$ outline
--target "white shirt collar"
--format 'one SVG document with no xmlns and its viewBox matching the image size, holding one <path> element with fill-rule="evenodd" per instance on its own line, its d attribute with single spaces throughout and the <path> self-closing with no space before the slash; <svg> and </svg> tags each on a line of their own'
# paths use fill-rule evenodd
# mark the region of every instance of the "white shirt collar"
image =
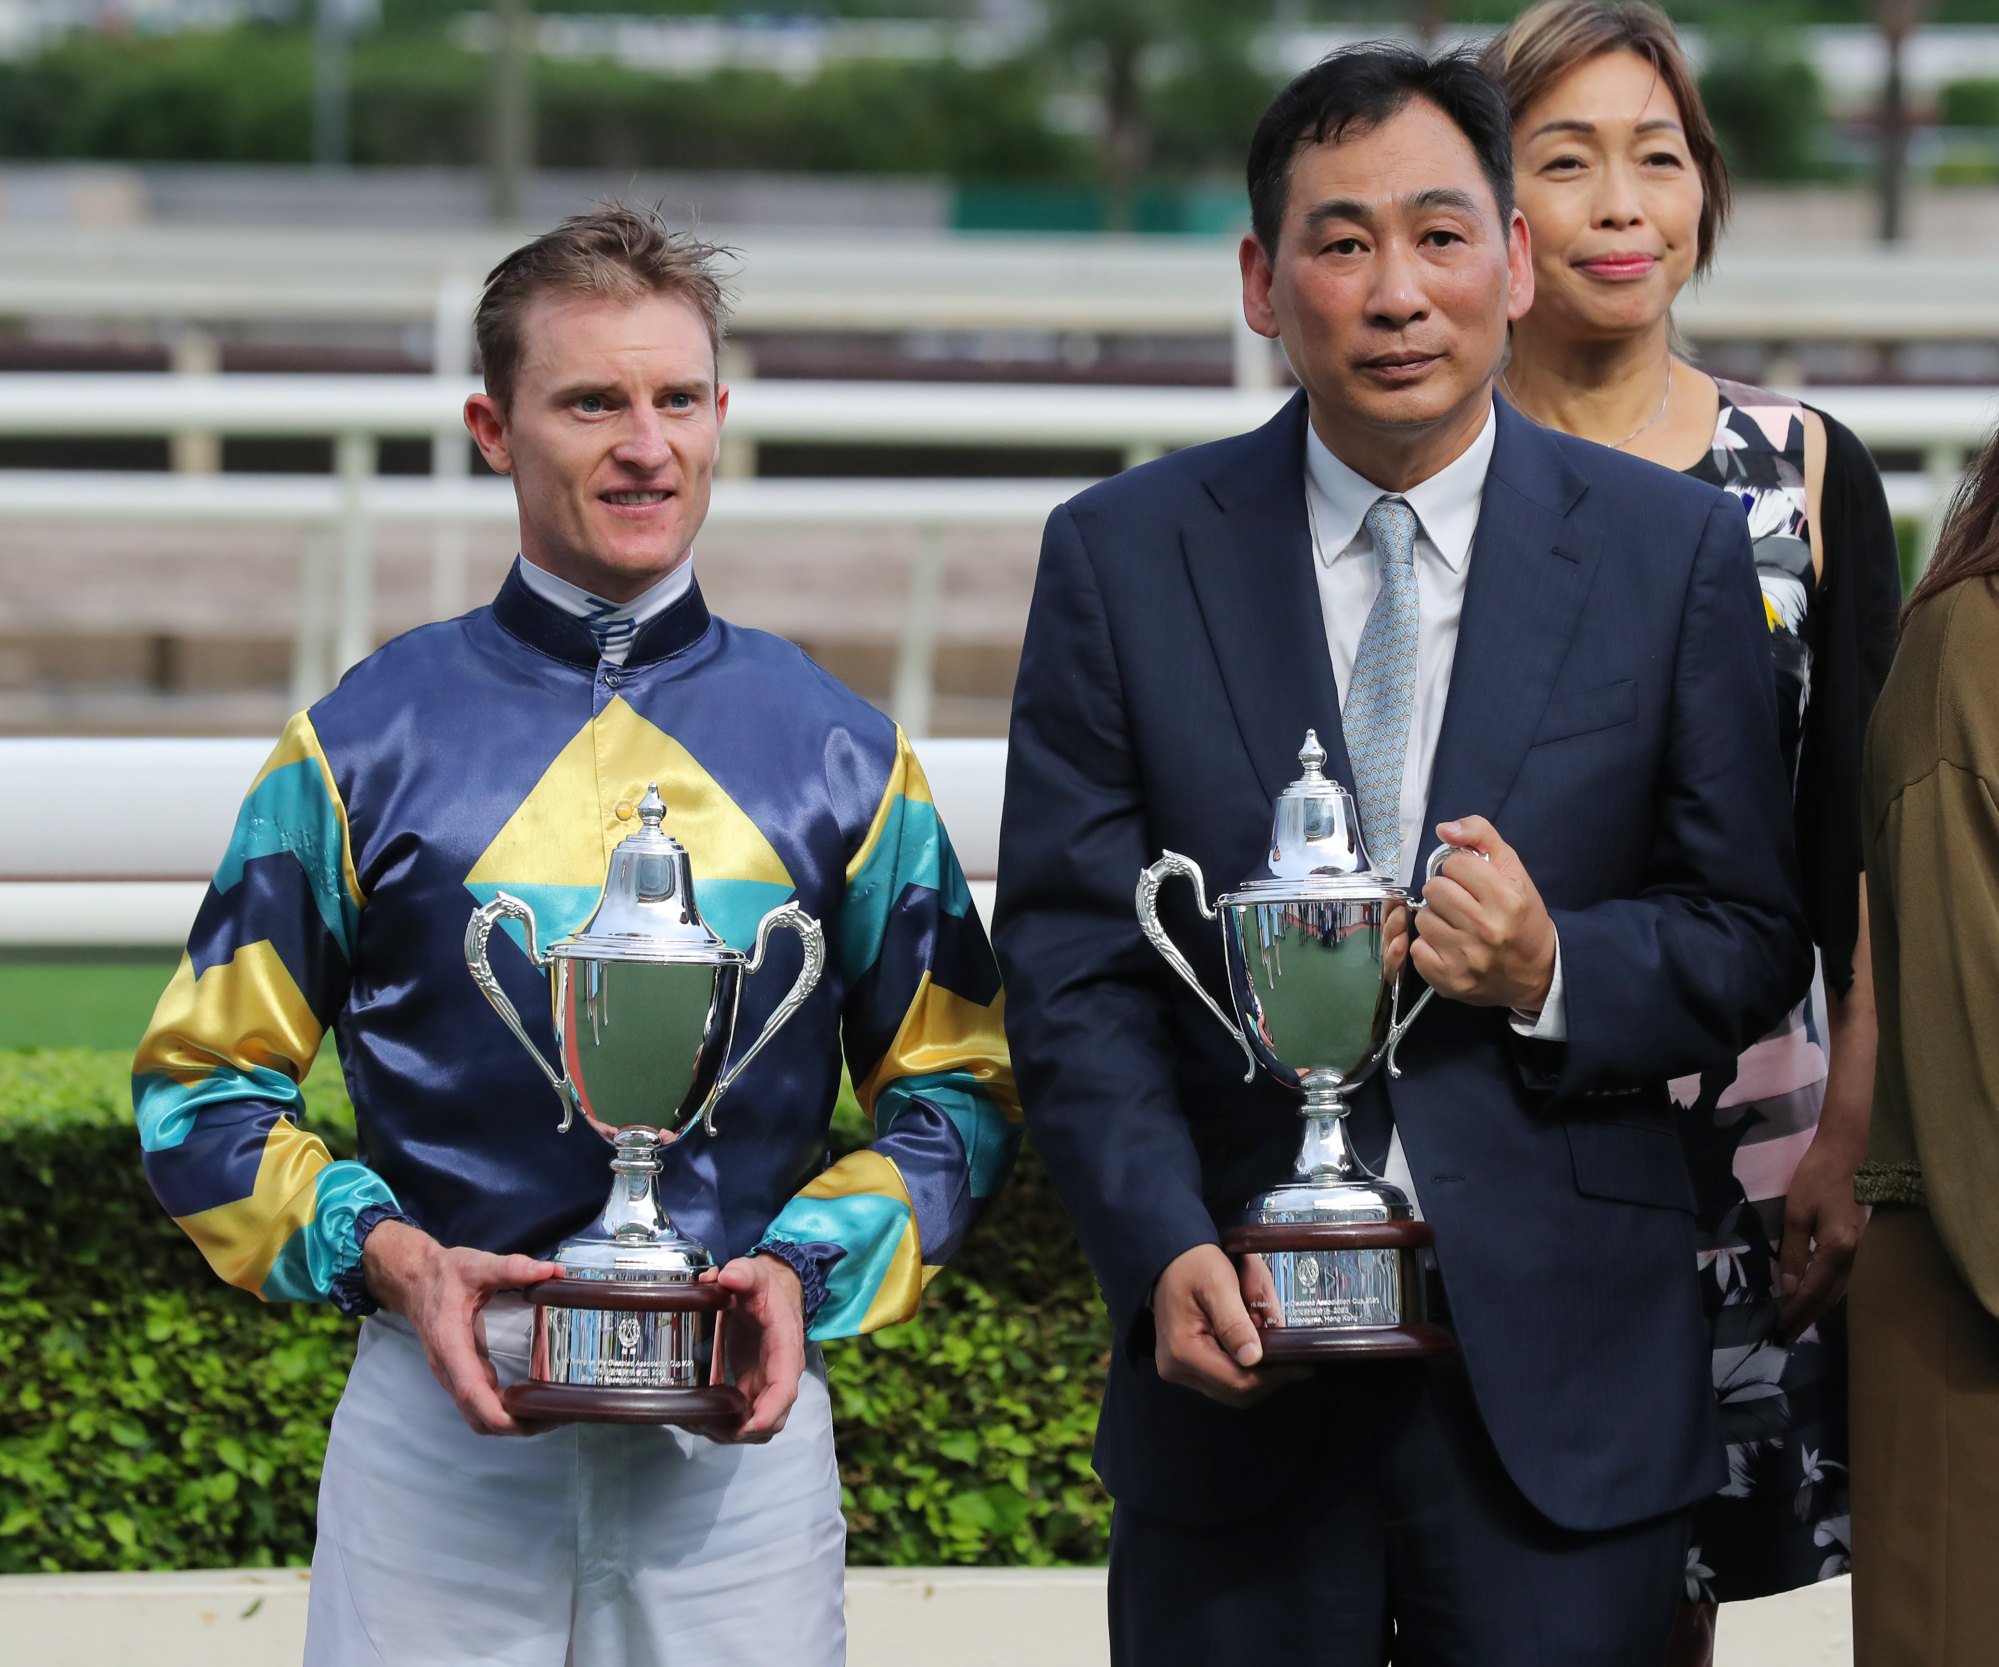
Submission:
<svg viewBox="0 0 1999 1667">
<path fill-rule="evenodd" d="M 543 600 L 573 616 L 598 625 L 629 621 L 634 628 L 646 623 L 687 594 L 694 582 L 692 552 L 679 565 L 634 599 L 624 604 L 615 604 L 531 562 L 523 554 L 519 558 L 519 570 L 524 583 Z"/>
<path fill-rule="evenodd" d="M 1467 449 L 1436 474 L 1397 495 L 1410 505 L 1431 545 L 1454 572 L 1463 568 L 1477 527 L 1482 495 L 1494 448 L 1497 422 L 1489 406 L 1482 428 Z M 1315 507 L 1320 559 L 1329 565 L 1354 546 L 1366 514 L 1386 490 L 1364 478 L 1331 452 L 1307 418 L 1305 462 L 1310 485 L 1317 488 L 1319 500 Z"/>
</svg>

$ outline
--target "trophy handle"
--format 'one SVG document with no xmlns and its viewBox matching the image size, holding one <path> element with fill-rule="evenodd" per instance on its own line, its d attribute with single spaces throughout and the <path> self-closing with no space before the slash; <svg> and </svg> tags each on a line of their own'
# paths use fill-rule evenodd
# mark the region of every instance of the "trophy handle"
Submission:
<svg viewBox="0 0 1999 1667">
<path fill-rule="evenodd" d="M 526 1031 L 518 1013 L 490 967 L 486 946 L 495 927 L 504 919 L 515 919 L 524 926 L 529 960 L 538 968 L 546 968 L 549 958 L 538 949 L 535 917 L 529 904 L 501 890 L 492 901 L 475 910 L 467 926 L 464 941 L 464 959 L 476 983 L 508 1029 L 518 1039 L 557 1092 L 564 1110 L 559 1132 L 567 1132 L 573 1121 L 576 1105 L 572 1086 L 550 1064 Z"/>
<path fill-rule="evenodd" d="M 709 1135 L 714 1133 L 713 1115 L 715 1107 L 739 1075 L 805 1001 L 820 982 L 825 962 L 824 936 L 821 925 L 792 900 L 770 911 L 760 921 L 753 951 L 745 971 L 753 976 L 763 963 L 771 934 L 783 928 L 797 933 L 803 948 L 803 967 L 789 992 L 773 1011 L 759 1036 L 737 1061 L 722 1072 L 700 1115 Z"/>
<path fill-rule="evenodd" d="M 1399 1016 L 1402 979 L 1399 973 L 1390 991 L 1390 1025 L 1384 1052 L 1384 1062 L 1390 1078 L 1398 1080 L 1403 1076 L 1396 1057 L 1399 1046 L 1418 1016 L 1436 992 L 1427 986 L 1412 1005 L 1406 1017 Z M 1425 886 L 1436 877 L 1446 860 L 1461 851 L 1490 861 L 1488 854 L 1471 848 L 1439 843 L 1426 859 L 1424 879 Z M 1413 946 L 1416 913 L 1427 906 L 1420 895 L 1410 900 L 1410 933 Z"/>
<path fill-rule="evenodd" d="M 1193 885 L 1199 910 L 1204 919 L 1213 920 L 1218 916 L 1206 900 L 1204 876 L 1197 863 L 1170 850 L 1141 872 L 1136 891 L 1137 914 L 1144 936 L 1197 995 L 1242 1048 L 1247 1064 L 1244 1082 L 1255 1080 L 1257 1059 L 1240 1027 L 1209 994 L 1192 968 L 1159 921 L 1156 906 L 1157 895 L 1166 879 L 1176 874 L 1186 877 Z"/>
</svg>

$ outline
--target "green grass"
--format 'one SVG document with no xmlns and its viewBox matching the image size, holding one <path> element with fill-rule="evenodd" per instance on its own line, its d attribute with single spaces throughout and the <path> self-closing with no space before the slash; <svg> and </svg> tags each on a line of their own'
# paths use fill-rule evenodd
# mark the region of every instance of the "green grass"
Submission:
<svg viewBox="0 0 1999 1667">
<path fill-rule="evenodd" d="M 106 961 L 70 957 L 29 961 L 0 961 L 0 1049 L 45 1048 L 89 1048 L 130 1052 L 135 1049 L 161 993 L 172 974 L 177 958 Z"/>
</svg>

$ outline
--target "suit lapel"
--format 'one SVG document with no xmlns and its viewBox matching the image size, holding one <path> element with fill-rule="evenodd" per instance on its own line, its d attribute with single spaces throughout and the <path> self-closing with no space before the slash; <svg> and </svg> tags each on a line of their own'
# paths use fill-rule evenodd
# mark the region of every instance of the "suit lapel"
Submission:
<svg viewBox="0 0 1999 1667">
<path fill-rule="evenodd" d="M 1436 843 L 1435 824 L 1474 813 L 1491 819 L 1504 836 L 1503 808 L 1560 671 L 1594 577 L 1598 555 L 1593 543 L 1578 537 L 1569 515 L 1587 485 L 1548 436 L 1502 402 L 1495 402 L 1499 428 L 1480 509 L 1445 712 L 1433 765 L 1428 813 L 1419 844 L 1424 857 Z"/>
<path fill-rule="evenodd" d="M 1327 770 L 1352 788 L 1316 579 L 1304 495 L 1303 461 L 1305 397 L 1300 392 L 1262 429 L 1248 435 L 1219 459 L 1206 484 L 1219 512 L 1212 520 L 1187 526 L 1183 539 L 1189 573 L 1238 728 L 1264 791 L 1273 800 L 1298 773 L 1297 756 L 1307 729 L 1315 729 L 1329 756 Z"/>
</svg>

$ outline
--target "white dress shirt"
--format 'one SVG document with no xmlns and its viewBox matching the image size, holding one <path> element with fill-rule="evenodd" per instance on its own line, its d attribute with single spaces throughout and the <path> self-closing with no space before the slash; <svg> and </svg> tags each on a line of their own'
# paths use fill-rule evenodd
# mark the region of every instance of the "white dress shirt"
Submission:
<svg viewBox="0 0 1999 1667">
<path fill-rule="evenodd" d="M 521 554 L 518 564 L 523 582 L 542 600 L 592 626 L 594 632 L 613 627 L 600 651 L 603 662 L 623 666 L 636 631 L 687 594 L 695 581 L 691 551 L 677 566 L 629 603 L 615 604 L 537 565 Z"/>
<path fill-rule="evenodd" d="M 1456 651 L 1470 558 L 1498 426 L 1490 410 L 1472 445 L 1435 475 L 1397 494 L 1418 517 L 1415 562 L 1418 593 L 1418 672 L 1402 781 L 1399 883 L 1409 888 L 1429 832 L 1423 825 Z M 1331 452 L 1308 421 L 1306 428 L 1306 493 L 1322 616 L 1338 694 L 1344 704 L 1365 623 L 1381 585 L 1380 557 L 1364 518 L 1385 489 L 1365 479 Z M 1550 993 L 1539 1017 L 1514 1015 L 1513 1026 L 1521 1035 L 1558 1042 L 1566 1036 L 1559 943 Z M 1385 1177 L 1418 1201 L 1398 1132 L 1392 1141 Z"/>
</svg>

